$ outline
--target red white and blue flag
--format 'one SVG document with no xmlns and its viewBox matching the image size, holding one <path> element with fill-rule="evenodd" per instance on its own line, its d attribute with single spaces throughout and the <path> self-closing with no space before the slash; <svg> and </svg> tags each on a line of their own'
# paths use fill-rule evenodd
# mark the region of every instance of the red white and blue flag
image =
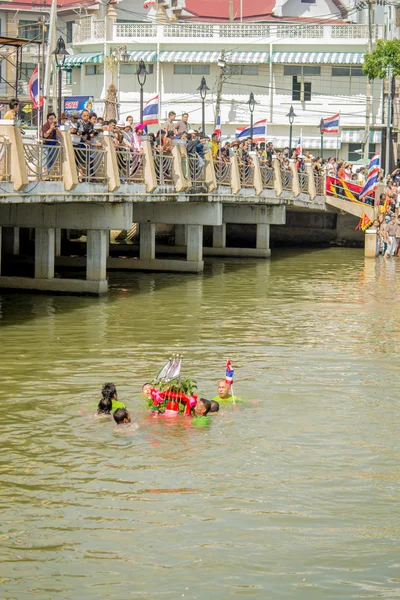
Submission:
<svg viewBox="0 0 400 600">
<path fill-rule="evenodd" d="M 40 94 L 39 69 L 40 68 L 36 67 L 33 72 L 30 79 L 29 84 L 29 90 L 31 101 L 32 99 L 33 108 L 38 108 L 44 105 L 44 98 Z"/>
<path fill-rule="evenodd" d="M 323 123 L 323 126 L 321 130 L 321 133 L 334 133 L 338 134 L 339 132 L 339 127 L 340 115 L 339 113 L 330 117 L 324 118 L 322 119 Z"/>
<path fill-rule="evenodd" d="M 359 200 L 361 201 L 375 190 L 378 181 L 380 170 L 380 154 L 378 153 L 373 156 L 370 161 L 366 182 L 363 188 L 359 194 Z"/>
<path fill-rule="evenodd" d="M 145 126 L 153 124 L 158 124 L 159 100 L 159 96 L 157 95 L 148 101 L 145 106 L 143 110 L 143 123 Z"/>
<path fill-rule="evenodd" d="M 298 141 L 296 145 L 296 153 L 298 156 L 303 154 L 303 146 L 302 133 L 299 137 Z"/>
<path fill-rule="evenodd" d="M 253 141 L 265 141 L 266 137 L 267 121 L 268 120 L 264 119 L 254 123 L 253 128 Z M 251 136 L 251 126 L 246 127 L 242 127 L 236 128 L 235 138 L 239 140 L 243 140 Z"/>
<path fill-rule="evenodd" d="M 218 136 L 218 139 L 222 138 L 221 137 L 221 119 L 220 115 L 218 115 L 216 125 L 214 132 L 214 134 Z"/>
<path fill-rule="evenodd" d="M 228 360 L 226 364 L 226 378 L 225 380 L 226 382 L 229 386 L 233 384 L 233 380 L 234 370 L 233 370 L 231 361 Z"/>
</svg>

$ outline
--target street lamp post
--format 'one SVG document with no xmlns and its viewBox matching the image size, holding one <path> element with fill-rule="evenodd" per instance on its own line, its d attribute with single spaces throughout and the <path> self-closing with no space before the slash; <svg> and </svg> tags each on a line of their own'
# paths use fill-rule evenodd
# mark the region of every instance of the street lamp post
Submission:
<svg viewBox="0 0 400 600">
<path fill-rule="evenodd" d="M 325 128 L 324 120 L 325 119 L 321 118 L 319 126 L 321 139 L 320 144 L 321 158 L 323 158 L 323 149 L 324 147 L 323 140 L 324 126 Z"/>
<path fill-rule="evenodd" d="M 202 132 L 205 133 L 205 101 L 207 93 L 209 89 L 206 83 L 205 77 L 203 76 L 201 80 L 200 86 L 196 90 L 200 92 L 200 96 L 202 101 Z"/>
<path fill-rule="evenodd" d="M 63 38 L 60 36 L 57 42 L 56 48 L 53 53 L 55 55 L 57 68 L 58 68 L 58 117 L 59 121 L 61 120 L 62 108 L 62 72 L 64 65 L 66 57 L 69 53 L 67 52 Z"/>
<path fill-rule="evenodd" d="M 249 107 L 250 115 L 250 130 L 251 146 L 251 150 L 253 150 L 253 117 L 255 105 L 256 104 L 253 92 L 251 92 L 247 103 Z"/>
<path fill-rule="evenodd" d="M 138 65 L 137 72 L 137 77 L 140 88 L 140 122 L 144 121 L 143 120 L 143 108 L 144 110 L 143 101 L 143 88 L 145 84 L 147 75 L 149 74 L 146 68 L 146 66 L 143 60 L 141 59 Z"/>
<path fill-rule="evenodd" d="M 118 105 L 118 110 L 117 112 L 119 117 L 120 111 L 120 102 L 121 98 L 120 81 L 120 64 L 123 63 L 125 64 L 129 62 L 130 55 L 128 54 L 126 46 L 122 46 L 118 47 L 112 48 L 109 50 L 114 61 L 117 66 L 117 83 Z"/>
<path fill-rule="evenodd" d="M 289 121 L 290 128 L 289 133 L 289 156 L 291 159 L 292 151 L 292 131 L 294 119 L 295 119 L 297 115 L 295 113 L 292 104 L 289 111 L 289 112 L 286 116 L 288 117 Z"/>
</svg>

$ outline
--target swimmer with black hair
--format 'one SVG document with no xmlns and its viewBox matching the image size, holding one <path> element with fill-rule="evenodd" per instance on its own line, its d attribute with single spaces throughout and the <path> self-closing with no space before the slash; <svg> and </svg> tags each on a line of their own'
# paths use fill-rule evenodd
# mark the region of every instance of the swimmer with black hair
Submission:
<svg viewBox="0 0 400 600">
<path fill-rule="evenodd" d="M 192 420 L 193 425 L 201 427 L 209 425 L 210 420 L 208 414 L 211 409 L 211 403 L 208 399 L 200 398 L 197 403 L 193 410 L 194 412 L 194 416 Z"/>
<path fill-rule="evenodd" d="M 210 414 L 213 413 L 217 413 L 219 410 L 219 406 L 220 408 L 219 402 L 215 400 L 211 400 L 210 403 L 211 403 Z"/>
<path fill-rule="evenodd" d="M 125 409 L 126 405 L 122 402 L 118 401 L 118 397 L 116 387 L 113 383 L 110 382 L 103 385 L 102 392 L 103 400 L 107 402 L 110 401 L 112 405 L 111 410 L 114 411 L 117 409 Z"/>
<path fill-rule="evenodd" d="M 111 416 L 112 404 L 112 400 L 109 398 L 105 398 L 103 397 L 100 401 L 97 408 L 97 415 L 100 416 L 107 416 L 107 415 Z"/>
<path fill-rule="evenodd" d="M 131 418 L 129 412 L 124 408 L 119 408 L 114 412 L 113 416 L 114 420 L 115 421 L 117 425 L 121 425 L 131 423 Z"/>
</svg>

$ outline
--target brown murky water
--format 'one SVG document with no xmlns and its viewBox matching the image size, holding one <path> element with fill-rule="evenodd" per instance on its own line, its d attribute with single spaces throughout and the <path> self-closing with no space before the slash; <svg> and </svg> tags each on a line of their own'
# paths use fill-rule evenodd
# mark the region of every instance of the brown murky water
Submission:
<svg viewBox="0 0 400 600">
<path fill-rule="evenodd" d="M 175 274 L 112 274 L 112 292 L 104 299 L 8 294 L 0 295 L 1 313 L 0 494 L 0 599 L 204 599 L 251 598 L 270 599 L 391 598 L 400 597 L 399 418 L 399 284 L 400 260 L 363 261 L 362 251 L 346 249 L 276 252 L 271 261 L 212 261 L 202 276 Z M 149 419 L 140 397 L 140 385 L 151 378 L 173 350 L 185 352 L 184 372 L 196 377 L 203 396 L 212 396 L 229 354 L 236 368 L 236 394 L 262 402 L 222 411 L 207 428 L 192 427 L 188 420 L 168 421 Z M 120 435 L 109 422 L 92 418 L 102 383 L 113 380 L 141 428 Z"/>
</svg>

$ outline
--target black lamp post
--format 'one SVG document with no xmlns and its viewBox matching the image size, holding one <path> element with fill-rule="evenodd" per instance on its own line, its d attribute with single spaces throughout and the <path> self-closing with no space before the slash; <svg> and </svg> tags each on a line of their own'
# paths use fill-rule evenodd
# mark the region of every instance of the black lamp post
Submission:
<svg viewBox="0 0 400 600">
<path fill-rule="evenodd" d="M 288 117 L 290 126 L 289 139 L 289 158 L 291 158 L 292 148 L 292 129 L 294 120 L 297 116 L 294 111 L 292 104 L 289 111 L 289 112 L 286 116 Z"/>
<path fill-rule="evenodd" d="M 323 117 L 321 118 L 319 126 L 321 139 L 320 144 L 321 159 L 322 157 L 323 159 L 323 146 L 324 148 L 323 141 L 323 135 L 324 131 L 323 131 L 325 126 Z"/>
<path fill-rule="evenodd" d="M 139 62 L 137 70 L 137 76 L 138 82 L 140 86 L 140 122 L 144 121 L 143 120 L 143 88 L 145 84 L 147 76 L 149 73 L 146 68 L 146 66 L 142 58 Z"/>
<path fill-rule="evenodd" d="M 254 100 L 254 96 L 253 92 L 250 92 L 250 95 L 248 100 L 247 101 L 248 106 L 249 104 L 250 118 L 250 130 L 251 146 L 252 151 L 253 149 L 253 133 L 254 117 L 253 117 L 255 105 L 256 105 L 256 101 Z"/>
<path fill-rule="evenodd" d="M 57 42 L 56 48 L 53 53 L 56 58 L 56 63 L 58 70 L 58 119 L 61 120 L 62 108 L 62 72 L 64 65 L 66 57 L 69 53 L 67 52 L 63 38 L 60 36 Z"/>
<path fill-rule="evenodd" d="M 205 77 L 203 76 L 201 80 L 201 84 L 200 85 L 196 90 L 200 92 L 200 96 L 202 101 L 202 132 L 205 133 L 205 101 L 207 93 L 209 89 L 206 83 Z"/>
</svg>

